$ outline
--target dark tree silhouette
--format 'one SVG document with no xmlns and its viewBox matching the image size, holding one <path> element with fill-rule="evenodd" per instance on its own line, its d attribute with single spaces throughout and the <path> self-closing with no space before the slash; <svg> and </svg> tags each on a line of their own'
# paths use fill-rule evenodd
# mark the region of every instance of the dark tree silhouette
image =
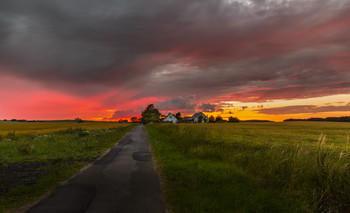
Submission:
<svg viewBox="0 0 350 213">
<path fill-rule="evenodd" d="M 234 117 L 230 116 L 228 120 L 228 122 L 232 123 L 233 122 L 240 122 L 240 120 L 236 117 Z"/>
<path fill-rule="evenodd" d="M 143 123 L 154 122 L 158 122 L 159 120 L 159 118 L 161 114 L 157 108 L 155 108 L 154 104 L 149 104 L 146 108 L 142 113 L 142 121 Z"/>
<path fill-rule="evenodd" d="M 75 120 L 73 121 L 80 123 L 85 122 L 83 120 L 79 118 L 75 118 Z"/>
<path fill-rule="evenodd" d="M 179 112 L 177 113 L 176 113 L 175 117 L 178 119 L 182 119 L 181 113 Z"/>
<path fill-rule="evenodd" d="M 219 115 L 218 115 L 215 120 L 217 122 L 223 121 L 223 118 Z"/>
<path fill-rule="evenodd" d="M 215 121 L 215 119 L 213 115 L 212 114 L 209 118 L 209 122 L 212 123 L 216 122 Z"/>
<path fill-rule="evenodd" d="M 129 120 L 131 120 L 131 122 L 135 123 L 139 120 L 138 119 L 137 117 L 133 117 Z"/>
</svg>

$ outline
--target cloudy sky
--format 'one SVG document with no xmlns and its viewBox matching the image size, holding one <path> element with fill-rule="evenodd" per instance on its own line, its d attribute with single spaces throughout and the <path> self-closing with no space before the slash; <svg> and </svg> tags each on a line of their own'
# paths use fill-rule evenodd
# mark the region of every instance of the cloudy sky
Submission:
<svg viewBox="0 0 350 213">
<path fill-rule="evenodd" d="M 0 119 L 62 119 L 80 117 L 85 119 L 106 120 L 138 116 L 148 103 L 154 103 L 164 113 L 170 112 L 188 114 L 200 111 L 226 116 L 236 116 L 242 119 L 267 119 L 279 121 L 289 117 L 298 118 L 350 115 L 350 2 L 346 0 L 149 0 L 6 0 L 0 2 Z"/>
</svg>

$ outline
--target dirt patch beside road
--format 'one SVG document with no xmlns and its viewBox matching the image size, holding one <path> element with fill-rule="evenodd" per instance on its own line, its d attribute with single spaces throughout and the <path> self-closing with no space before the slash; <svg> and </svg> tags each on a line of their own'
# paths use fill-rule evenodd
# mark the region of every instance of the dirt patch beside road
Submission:
<svg viewBox="0 0 350 213">
<path fill-rule="evenodd" d="M 9 191 L 17 186 L 22 185 L 32 185 L 38 182 L 40 178 L 51 173 L 50 168 L 57 165 L 62 164 L 72 164 L 78 162 L 86 162 L 90 163 L 95 161 L 98 158 L 96 157 L 92 158 L 80 158 L 76 159 L 72 158 L 61 159 L 57 159 L 45 162 L 30 162 L 10 163 L 6 164 L 0 168 L 0 194 L 9 192 Z"/>
</svg>

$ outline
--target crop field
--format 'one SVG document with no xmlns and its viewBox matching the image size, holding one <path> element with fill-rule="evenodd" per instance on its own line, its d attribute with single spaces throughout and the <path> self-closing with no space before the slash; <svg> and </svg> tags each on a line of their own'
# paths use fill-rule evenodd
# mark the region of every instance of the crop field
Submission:
<svg viewBox="0 0 350 213">
<path fill-rule="evenodd" d="M 136 125 L 107 122 L 86 122 L 82 123 L 66 122 L 19 123 L 13 122 L 4 122 L 0 124 L 0 167 L 0 212 L 8 212 L 36 199 L 44 193 L 52 189 L 62 181 L 70 177 L 81 169 L 81 168 L 97 159 L 101 154 L 111 147 L 122 137 Z"/>
<path fill-rule="evenodd" d="M 350 212 L 350 123 L 316 122 L 285 122 L 283 123 L 247 123 L 215 124 L 158 124 L 146 125 L 150 137 L 152 148 L 162 180 L 167 202 L 174 212 Z"/>
<path fill-rule="evenodd" d="M 71 121 L 72 122 L 20 122 L 0 121 L 0 135 L 4 136 L 8 134 L 8 133 L 13 134 L 13 133 L 18 134 L 39 134 L 56 132 L 62 130 L 70 128 L 83 128 L 88 130 L 90 129 L 94 129 L 113 128 L 130 125 L 126 123 L 106 122 L 84 122 L 80 123 Z"/>
</svg>

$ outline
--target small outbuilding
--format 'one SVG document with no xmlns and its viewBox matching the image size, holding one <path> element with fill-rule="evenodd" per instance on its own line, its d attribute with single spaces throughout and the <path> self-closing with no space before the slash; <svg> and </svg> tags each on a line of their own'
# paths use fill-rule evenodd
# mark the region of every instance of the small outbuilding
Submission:
<svg viewBox="0 0 350 213">
<path fill-rule="evenodd" d="M 163 120 L 162 122 L 167 123 L 177 123 L 178 121 L 178 120 L 173 114 L 169 113 Z"/>
</svg>

